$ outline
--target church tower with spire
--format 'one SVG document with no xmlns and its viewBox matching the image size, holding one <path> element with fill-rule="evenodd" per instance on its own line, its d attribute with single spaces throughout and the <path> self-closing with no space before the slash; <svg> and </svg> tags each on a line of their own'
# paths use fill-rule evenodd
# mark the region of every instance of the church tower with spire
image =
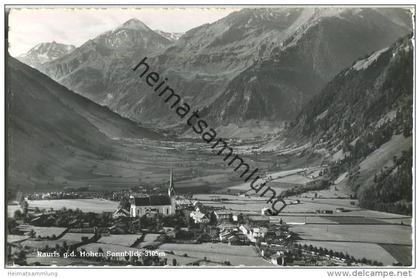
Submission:
<svg viewBox="0 0 420 278">
<path fill-rule="evenodd" d="M 170 173 L 170 175 L 168 191 L 168 196 L 172 198 L 173 196 L 174 198 L 176 194 L 175 191 L 173 179 L 173 171 L 171 168 Z"/>
<path fill-rule="evenodd" d="M 175 198 L 176 194 L 174 186 L 173 171 L 171 167 L 170 174 L 169 184 L 168 191 L 168 195 L 171 201 L 171 209 L 175 214 L 176 207 L 176 203 Z"/>
</svg>

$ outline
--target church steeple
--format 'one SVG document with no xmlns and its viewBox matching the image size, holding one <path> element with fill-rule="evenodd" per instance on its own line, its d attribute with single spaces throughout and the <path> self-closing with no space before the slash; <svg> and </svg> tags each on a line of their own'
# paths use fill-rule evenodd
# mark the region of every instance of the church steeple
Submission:
<svg viewBox="0 0 420 278">
<path fill-rule="evenodd" d="M 169 183 L 168 192 L 169 197 L 174 197 L 175 195 L 175 190 L 173 180 L 173 171 L 171 168 L 170 173 L 170 179 Z"/>
</svg>

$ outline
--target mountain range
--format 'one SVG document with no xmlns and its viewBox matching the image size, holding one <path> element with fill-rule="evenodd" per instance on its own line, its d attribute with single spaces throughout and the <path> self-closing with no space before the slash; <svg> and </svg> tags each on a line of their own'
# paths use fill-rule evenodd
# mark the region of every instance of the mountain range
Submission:
<svg viewBox="0 0 420 278">
<path fill-rule="evenodd" d="M 315 95 L 337 74 L 355 60 L 371 52 L 385 47 L 412 30 L 410 11 L 405 9 L 365 8 L 280 8 L 259 9 L 246 8 L 210 24 L 203 25 L 188 31 L 176 41 L 171 41 L 158 34 L 136 19 L 130 20 L 114 30 L 105 33 L 87 42 L 69 54 L 50 62 L 42 64 L 39 69 L 61 84 L 78 93 L 128 118 L 145 123 L 161 126 L 177 124 L 164 103 L 157 102 L 147 85 L 140 83 L 129 71 L 132 66 L 146 56 L 159 74 L 168 78 L 168 82 L 183 98 L 209 118 L 217 127 L 231 123 L 239 124 L 252 120 L 265 120 L 279 122 L 291 120 L 299 113 L 305 103 Z"/>
<path fill-rule="evenodd" d="M 74 91 L 100 104 L 108 104 L 113 102 L 118 86 L 124 79 L 130 69 L 130 66 L 136 58 L 142 55 L 149 55 L 159 51 L 171 44 L 171 41 L 153 31 L 138 19 L 132 19 L 115 29 L 104 33 L 88 41 L 73 51 L 69 54 L 48 63 L 41 65 L 38 69 L 45 73 L 56 81 Z"/>
</svg>

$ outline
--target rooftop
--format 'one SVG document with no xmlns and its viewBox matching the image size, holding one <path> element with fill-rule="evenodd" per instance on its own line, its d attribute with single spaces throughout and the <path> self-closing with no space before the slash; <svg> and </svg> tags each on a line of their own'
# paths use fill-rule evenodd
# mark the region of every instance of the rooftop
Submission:
<svg viewBox="0 0 420 278">
<path fill-rule="evenodd" d="M 137 206 L 154 206 L 167 205 L 171 205 L 171 198 L 167 195 L 148 195 L 150 196 L 136 197 L 134 199 L 134 204 Z"/>
</svg>

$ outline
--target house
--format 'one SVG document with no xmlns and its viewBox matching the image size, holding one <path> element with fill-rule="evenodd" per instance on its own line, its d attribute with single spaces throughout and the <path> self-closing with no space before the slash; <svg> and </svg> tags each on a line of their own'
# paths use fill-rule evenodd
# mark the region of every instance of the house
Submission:
<svg viewBox="0 0 420 278">
<path fill-rule="evenodd" d="M 120 222 L 118 223 L 116 223 L 112 226 L 108 228 L 109 232 L 112 234 L 124 234 L 128 233 L 128 224 Z"/>
<path fill-rule="evenodd" d="M 200 223 L 205 223 L 205 224 L 210 222 L 210 219 L 203 213 L 197 208 L 196 211 L 194 211 L 190 213 L 190 217 L 195 221 L 193 222 L 197 224 Z"/>
<path fill-rule="evenodd" d="M 194 208 L 195 208 L 198 209 L 196 208 L 200 209 L 204 206 L 203 205 L 202 203 L 198 201 L 194 201 L 193 204 Z"/>
<path fill-rule="evenodd" d="M 126 210 L 122 208 L 118 208 L 112 215 L 112 218 L 115 219 L 122 217 L 126 217 L 130 216 L 130 213 Z"/>
<path fill-rule="evenodd" d="M 264 238 L 268 231 L 268 229 L 264 227 L 251 227 L 248 225 L 241 225 L 239 228 L 244 235 L 246 235 L 250 242 L 256 242 L 258 238 Z"/>
<path fill-rule="evenodd" d="M 225 231 L 223 230 L 229 231 L 233 231 L 238 230 L 237 225 L 229 223 L 222 223 L 217 226 L 217 227 L 219 230 L 220 231 Z"/>
<path fill-rule="evenodd" d="M 161 195 L 147 195 L 139 197 L 130 196 L 130 213 L 129 213 L 131 217 L 140 217 L 144 215 L 150 215 L 159 213 L 165 215 L 171 215 L 175 214 L 175 191 L 173 183 L 173 174 L 171 170 L 168 191 L 168 195 L 159 194 Z"/>
<path fill-rule="evenodd" d="M 229 245 L 240 245 L 241 243 L 241 242 L 238 236 L 236 235 L 232 235 L 230 236 L 229 236 L 227 240 Z"/>
<path fill-rule="evenodd" d="M 249 240 L 250 241 L 255 243 L 256 241 L 256 239 L 252 236 L 252 232 L 251 229 L 248 225 L 241 225 L 239 228 L 240 230 Z"/>
<path fill-rule="evenodd" d="M 219 233 L 219 240 L 222 242 L 227 242 L 228 238 L 233 234 L 231 231 L 223 231 Z"/>
<path fill-rule="evenodd" d="M 270 219 L 268 216 L 262 215 L 249 215 L 247 218 L 247 223 L 253 226 L 266 226 L 270 223 Z"/>
<path fill-rule="evenodd" d="M 324 214 L 333 214 L 333 210 L 316 210 L 317 213 Z"/>
<path fill-rule="evenodd" d="M 251 229 L 248 225 L 244 224 L 245 225 L 241 225 L 239 228 L 241 232 L 242 230 L 242 233 L 246 235 L 249 234 Z"/>
<path fill-rule="evenodd" d="M 226 210 L 216 210 L 218 211 L 214 211 L 214 213 L 218 221 L 230 221 L 232 218 L 232 211 Z"/>
<path fill-rule="evenodd" d="M 214 240 L 218 237 L 219 233 L 219 228 L 212 226 L 206 226 L 205 229 L 205 231 L 209 234 L 212 239 L 213 240 Z"/>
<path fill-rule="evenodd" d="M 284 256 L 280 256 L 277 254 L 275 254 L 270 257 L 271 261 L 274 265 L 280 265 L 284 266 L 286 265 L 285 262 L 285 258 Z"/>
<path fill-rule="evenodd" d="M 269 216 L 272 215 L 272 210 L 269 208 L 265 207 L 261 209 L 261 215 Z"/>
<path fill-rule="evenodd" d="M 254 238 L 264 238 L 266 235 L 268 231 L 268 229 L 264 227 L 255 227 L 253 228 L 252 229 L 252 234 Z"/>
</svg>

